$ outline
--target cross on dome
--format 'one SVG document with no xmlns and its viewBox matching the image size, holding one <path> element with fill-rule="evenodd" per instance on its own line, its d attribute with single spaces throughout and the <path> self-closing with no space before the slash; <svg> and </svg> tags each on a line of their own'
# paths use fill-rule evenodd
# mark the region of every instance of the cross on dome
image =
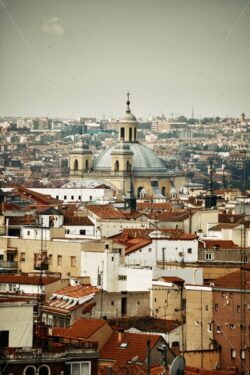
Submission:
<svg viewBox="0 0 250 375">
<path fill-rule="evenodd" d="M 126 105 L 127 103 L 127 108 L 126 112 L 128 113 L 132 112 L 130 110 L 130 99 L 129 101 L 130 95 L 131 95 L 129 91 L 127 93 L 127 100 Z"/>
</svg>

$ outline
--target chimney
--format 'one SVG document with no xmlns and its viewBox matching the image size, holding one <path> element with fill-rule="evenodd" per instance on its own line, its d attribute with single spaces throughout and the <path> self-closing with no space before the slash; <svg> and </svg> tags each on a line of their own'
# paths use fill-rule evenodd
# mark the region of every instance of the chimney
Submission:
<svg viewBox="0 0 250 375">
<path fill-rule="evenodd" d="M 120 328 L 118 330 L 118 344 L 120 345 L 122 343 L 123 335 L 124 330 Z"/>
</svg>

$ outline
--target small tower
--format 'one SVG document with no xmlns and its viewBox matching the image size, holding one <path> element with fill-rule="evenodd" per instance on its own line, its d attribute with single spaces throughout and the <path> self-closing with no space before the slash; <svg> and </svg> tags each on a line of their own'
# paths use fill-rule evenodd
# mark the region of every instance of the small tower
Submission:
<svg viewBox="0 0 250 375">
<path fill-rule="evenodd" d="M 130 175 L 132 168 L 133 153 L 128 144 L 121 142 L 119 142 L 111 154 L 112 156 L 112 165 L 111 170 L 113 175 L 122 176 L 130 176 Z"/>
<path fill-rule="evenodd" d="M 93 157 L 92 153 L 89 149 L 88 145 L 83 143 L 81 140 L 80 142 L 76 144 L 76 146 L 70 153 L 70 177 L 73 178 L 78 178 L 82 177 L 91 170 L 92 166 Z"/>
<path fill-rule="evenodd" d="M 126 101 L 127 106 L 126 113 L 124 117 L 124 118 L 119 121 L 119 141 L 122 142 L 137 142 L 137 120 L 135 116 L 131 113 L 130 107 L 130 103 L 129 96 L 130 98 L 130 94 L 128 91 L 127 96 L 127 103 Z"/>
</svg>

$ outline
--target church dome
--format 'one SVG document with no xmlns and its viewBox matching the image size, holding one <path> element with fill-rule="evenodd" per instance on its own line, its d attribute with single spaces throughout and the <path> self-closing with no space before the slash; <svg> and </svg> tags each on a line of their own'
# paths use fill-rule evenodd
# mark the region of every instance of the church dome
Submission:
<svg viewBox="0 0 250 375">
<path fill-rule="evenodd" d="M 134 114 L 130 112 L 126 112 L 125 116 L 119 121 L 120 123 L 137 122 L 137 120 Z"/>
<path fill-rule="evenodd" d="M 137 143 L 127 143 L 123 146 L 128 145 L 133 154 L 132 170 L 134 176 L 162 176 L 169 175 L 169 173 L 162 159 L 161 159 L 150 149 L 144 145 Z M 93 166 L 93 170 L 97 172 L 101 172 L 102 171 L 107 172 L 111 171 L 112 153 L 115 153 L 117 149 L 117 145 L 111 145 L 110 147 L 102 151 L 94 161 Z"/>
</svg>

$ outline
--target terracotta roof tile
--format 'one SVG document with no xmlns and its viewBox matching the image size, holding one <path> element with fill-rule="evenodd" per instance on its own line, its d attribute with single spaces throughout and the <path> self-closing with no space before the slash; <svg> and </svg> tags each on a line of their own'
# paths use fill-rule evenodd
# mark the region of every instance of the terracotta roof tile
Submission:
<svg viewBox="0 0 250 375">
<path fill-rule="evenodd" d="M 99 217 L 103 219 L 124 219 L 125 217 L 119 210 L 115 208 L 111 205 L 87 205 L 87 209 L 92 212 Z"/>
<path fill-rule="evenodd" d="M 14 274 L 0 274 L 0 283 L 11 283 L 15 284 L 34 285 L 47 285 L 57 281 L 61 279 L 59 278 L 48 276 L 41 276 L 43 277 L 38 276 L 18 274 L 12 275 Z"/>
<path fill-rule="evenodd" d="M 245 289 L 250 290 L 250 268 L 245 267 L 244 271 L 236 271 L 223 276 L 218 278 L 213 281 L 215 287 L 232 288 L 241 290 L 242 288 L 242 279 L 245 280 Z M 244 272 L 244 278 L 241 277 L 241 272 Z"/>
<path fill-rule="evenodd" d="M 52 334 L 58 336 L 71 337 L 84 339 L 88 339 L 99 329 L 104 325 L 108 323 L 104 320 L 98 319 L 88 319 L 80 318 L 75 321 L 72 326 L 68 328 L 64 328 L 63 330 L 56 328 L 53 329 Z"/>
<path fill-rule="evenodd" d="M 64 216 L 64 225 L 75 225 L 90 226 L 94 226 L 93 222 L 87 216 L 83 217 L 79 216 L 66 216 L 68 215 Z"/>
<path fill-rule="evenodd" d="M 216 248 L 221 249 L 237 249 L 239 248 L 233 241 L 229 240 L 216 240 L 204 239 L 200 241 L 199 242 L 199 247 L 202 248 L 212 249 Z"/>
<path fill-rule="evenodd" d="M 122 335 L 121 343 L 124 343 L 124 347 L 121 347 L 118 341 L 118 332 L 114 332 L 110 338 L 106 343 L 100 353 L 100 359 L 105 360 L 103 359 L 115 361 L 115 366 L 122 366 L 132 359 L 135 355 L 138 356 L 138 361 L 143 362 L 145 361 L 147 353 L 147 347 L 146 343 L 150 338 L 151 342 L 151 349 L 153 348 L 161 337 L 160 335 L 138 334 L 125 332 L 120 334 Z"/>
</svg>

